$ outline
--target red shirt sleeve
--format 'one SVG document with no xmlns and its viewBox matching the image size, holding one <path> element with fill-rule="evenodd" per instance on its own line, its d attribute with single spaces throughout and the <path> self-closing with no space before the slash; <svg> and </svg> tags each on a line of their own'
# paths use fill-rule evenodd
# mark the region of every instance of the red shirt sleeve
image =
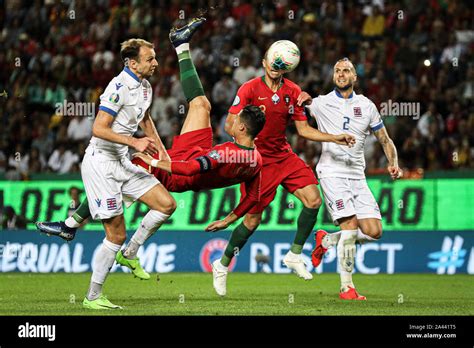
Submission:
<svg viewBox="0 0 474 348">
<path fill-rule="evenodd" d="M 184 161 L 171 161 L 171 170 L 172 174 L 175 174 L 187 176 L 192 176 L 200 173 L 204 173 L 215 168 L 219 167 L 220 163 L 216 160 L 208 156 L 201 156 L 192 160 Z"/>
<path fill-rule="evenodd" d="M 301 89 L 298 85 L 294 84 L 296 85 L 293 88 L 292 100 L 294 111 L 293 116 L 292 114 L 292 119 L 296 121 L 307 121 L 307 118 L 304 112 L 304 106 L 298 106 L 297 103 L 297 99 L 300 93 L 301 93 Z"/>
<path fill-rule="evenodd" d="M 261 181 L 261 171 L 259 171 L 252 179 L 244 183 L 245 187 L 246 195 L 242 201 L 239 204 L 232 212 L 239 217 L 241 217 L 247 213 L 254 205 L 260 201 Z"/>
<path fill-rule="evenodd" d="M 244 83 L 239 89 L 231 107 L 230 107 L 228 112 L 234 114 L 238 114 L 246 105 L 251 104 L 251 88 L 249 83 Z"/>
</svg>

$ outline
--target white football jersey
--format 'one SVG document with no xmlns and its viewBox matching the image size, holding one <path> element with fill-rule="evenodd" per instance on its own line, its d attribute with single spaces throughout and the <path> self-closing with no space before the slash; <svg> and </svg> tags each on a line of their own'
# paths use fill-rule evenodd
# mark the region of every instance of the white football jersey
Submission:
<svg viewBox="0 0 474 348">
<path fill-rule="evenodd" d="M 356 179 L 361 179 L 365 178 L 365 172 L 364 143 L 371 130 L 376 131 L 384 126 L 380 115 L 374 103 L 364 96 L 353 92 L 348 99 L 344 99 L 338 91 L 334 90 L 331 93 L 314 98 L 309 108 L 311 115 L 316 119 L 319 130 L 326 133 L 335 134 L 347 133 L 354 136 L 356 141 L 355 145 L 351 148 L 330 142 L 322 142 L 322 153 L 319 161 L 316 167 L 317 174 L 319 178 L 330 177 L 336 177 Z"/>
<path fill-rule="evenodd" d="M 128 136 L 132 136 L 137 130 L 139 124 L 144 117 L 146 110 L 150 107 L 152 100 L 152 88 L 149 82 L 145 79 L 141 80 L 127 67 L 117 76 L 111 80 L 103 94 L 100 97 L 100 104 L 99 109 L 115 117 L 111 127 L 115 133 Z M 112 142 L 92 136 L 90 143 L 102 152 L 117 158 L 128 155 L 128 146 Z"/>
</svg>

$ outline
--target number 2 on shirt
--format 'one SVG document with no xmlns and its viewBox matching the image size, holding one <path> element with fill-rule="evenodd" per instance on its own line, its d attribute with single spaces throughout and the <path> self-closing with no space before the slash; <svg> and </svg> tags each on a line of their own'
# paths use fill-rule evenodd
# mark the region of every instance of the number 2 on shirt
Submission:
<svg viewBox="0 0 474 348">
<path fill-rule="evenodd" d="M 348 127 L 350 119 L 349 117 L 342 117 L 346 120 L 345 121 L 343 124 L 343 130 L 349 130 L 349 127 Z"/>
</svg>

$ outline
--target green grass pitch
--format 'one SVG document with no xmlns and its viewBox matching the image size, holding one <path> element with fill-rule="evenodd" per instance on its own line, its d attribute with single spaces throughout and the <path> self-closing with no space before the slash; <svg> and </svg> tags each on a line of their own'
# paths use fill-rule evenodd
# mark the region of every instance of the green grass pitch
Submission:
<svg viewBox="0 0 474 348">
<path fill-rule="evenodd" d="M 474 315 L 474 283 L 470 275 L 458 275 L 446 276 L 413 274 L 387 275 L 354 275 L 354 280 L 360 293 L 368 297 L 367 302 L 351 301 L 342 301 L 338 299 L 339 276 L 335 274 L 314 275 L 314 280 L 305 282 L 294 275 L 231 273 L 228 278 L 228 292 L 226 297 L 220 298 L 213 292 L 211 275 L 202 273 L 173 273 L 161 274 L 159 282 L 155 273 L 149 281 L 140 281 L 129 274 L 117 273 L 109 275 L 103 292 L 114 303 L 125 307 L 120 311 L 94 311 L 83 309 L 81 303 L 88 286 L 91 273 L 77 274 L 30 274 L 10 273 L 0 275 L 0 315 L 206 315 L 426 315 Z"/>
</svg>

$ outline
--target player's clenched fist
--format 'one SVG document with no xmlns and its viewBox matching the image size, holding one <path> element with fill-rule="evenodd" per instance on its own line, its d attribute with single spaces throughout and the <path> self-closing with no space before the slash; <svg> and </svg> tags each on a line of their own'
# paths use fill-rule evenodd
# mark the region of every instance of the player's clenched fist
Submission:
<svg viewBox="0 0 474 348">
<path fill-rule="evenodd" d="M 401 178 L 403 175 L 403 173 L 401 169 L 397 166 L 388 166 L 387 168 L 390 175 L 393 180 L 395 180 Z"/>
<path fill-rule="evenodd" d="M 155 144 L 155 140 L 149 137 L 144 137 L 142 138 L 134 138 L 133 145 L 132 143 L 133 148 L 137 150 L 139 152 L 147 153 L 152 155 L 158 152 L 158 148 Z"/>
<path fill-rule="evenodd" d="M 334 142 L 337 144 L 342 145 L 346 145 L 349 147 L 353 147 L 356 141 L 354 136 L 347 134 L 343 133 L 345 134 L 335 135 L 334 138 Z"/>
</svg>

